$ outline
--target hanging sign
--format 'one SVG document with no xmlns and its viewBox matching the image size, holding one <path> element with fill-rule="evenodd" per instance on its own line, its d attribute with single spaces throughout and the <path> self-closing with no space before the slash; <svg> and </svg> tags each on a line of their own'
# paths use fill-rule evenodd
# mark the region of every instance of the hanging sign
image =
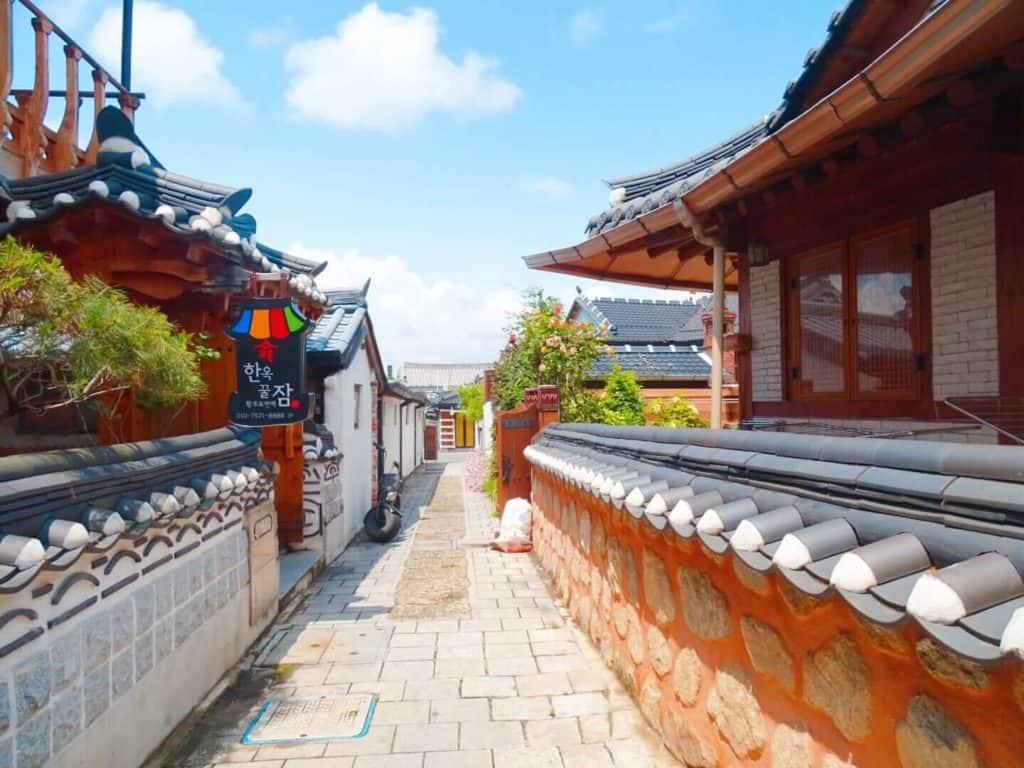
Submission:
<svg viewBox="0 0 1024 768">
<path fill-rule="evenodd" d="M 523 390 L 523 405 L 529 406 L 538 404 L 539 398 L 538 388 L 528 388 Z"/>
<path fill-rule="evenodd" d="M 230 396 L 228 418 L 233 423 L 244 426 L 263 427 L 290 424 L 304 421 L 309 413 L 310 397 L 305 391 L 305 336 L 310 323 L 289 298 L 273 299 L 250 299 L 242 302 L 239 317 L 226 333 L 236 341 L 236 391 Z"/>
<path fill-rule="evenodd" d="M 546 412 L 558 412 L 560 403 L 559 390 L 557 385 L 542 385 L 538 387 L 538 410 Z"/>
</svg>

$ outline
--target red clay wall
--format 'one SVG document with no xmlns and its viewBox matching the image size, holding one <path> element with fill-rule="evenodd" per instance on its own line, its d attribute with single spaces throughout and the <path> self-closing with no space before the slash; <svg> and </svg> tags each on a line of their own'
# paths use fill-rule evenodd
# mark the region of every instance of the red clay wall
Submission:
<svg viewBox="0 0 1024 768">
<path fill-rule="evenodd" d="M 670 530 L 656 531 L 651 525 L 535 468 L 533 472 L 534 548 L 572 614 L 639 702 L 641 711 L 686 766 L 757 766 L 767 768 L 1010 768 L 1024 765 L 1024 672 L 1019 660 L 987 668 L 945 651 L 910 621 L 892 630 L 860 620 L 839 596 L 815 600 L 794 590 L 779 575 L 755 573 L 729 554 L 714 556 L 694 540 L 683 540 Z"/>
</svg>

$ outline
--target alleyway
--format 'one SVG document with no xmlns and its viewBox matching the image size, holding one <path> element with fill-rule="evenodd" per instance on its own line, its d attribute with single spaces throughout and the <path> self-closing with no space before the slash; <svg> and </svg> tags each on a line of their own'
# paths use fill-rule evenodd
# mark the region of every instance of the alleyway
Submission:
<svg viewBox="0 0 1024 768">
<path fill-rule="evenodd" d="M 529 555 L 506 555 L 486 548 L 497 526 L 482 495 L 463 492 L 461 458 L 453 455 L 423 467 L 407 482 L 404 496 L 405 526 L 402 535 L 388 546 L 356 542 L 322 574 L 296 612 L 281 617 L 247 662 L 248 669 L 202 716 L 176 754 L 160 757 L 154 765 L 222 768 L 244 763 L 254 768 L 580 768 L 667 766 L 678 764 L 657 746 L 632 702 L 582 634 L 574 629 L 548 590 Z M 356 739 L 255 746 L 241 744 L 243 731 L 269 697 L 307 698 L 358 692 L 378 693 L 379 699 L 367 735 Z"/>
</svg>

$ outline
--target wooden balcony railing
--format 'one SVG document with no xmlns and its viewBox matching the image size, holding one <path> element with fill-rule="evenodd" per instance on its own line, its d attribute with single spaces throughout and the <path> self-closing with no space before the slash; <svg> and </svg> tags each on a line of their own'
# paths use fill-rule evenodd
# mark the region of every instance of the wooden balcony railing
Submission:
<svg viewBox="0 0 1024 768">
<path fill-rule="evenodd" d="M 30 0 L 0 0 L 0 114 L 2 141 L 0 156 L 0 171 L 11 177 L 25 177 L 68 170 L 84 162 L 93 162 L 99 145 L 94 132 L 85 147 L 79 146 L 79 113 L 83 98 L 92 98 L 96 115 L 109 99 L 114 99 L 131 119 L 143 95 L 134 93 L 124 86 Z M 12 89 L 14 78 L 14 46 L 29 39 L 27 26 L 14 30 L 15 2 L 29 11 L 32 34 L 34 71 L 31 89 Z M 63 43 L 66 85 L 64 90 L 50 90 L 51 46 L 55 44 L 54 37 Z M 64 99 L 64 110 L 59 124 L 53 128 L 44 123 L 51 105 L 51 99 Z M 79 87 L 80 67 L 83 61 L 92 68 L 92 93 L 82 93 Z"/>
</svg>

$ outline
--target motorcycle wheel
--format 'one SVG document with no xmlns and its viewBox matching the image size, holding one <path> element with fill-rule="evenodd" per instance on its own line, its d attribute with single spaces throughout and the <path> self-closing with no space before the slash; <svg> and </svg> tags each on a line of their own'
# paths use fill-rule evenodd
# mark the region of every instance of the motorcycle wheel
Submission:
<svg viewBox="0 0 1024 768">
<path fill-rule="evenodd" d="M 388 504 L 379 504 L 377 508 L 371 511 L 367 516 L 364 522 L 364 529 L 369 539 L 374 542 L 385 543 L 394 539 L 401 527 L 401 515 Z"/>
</svg>

